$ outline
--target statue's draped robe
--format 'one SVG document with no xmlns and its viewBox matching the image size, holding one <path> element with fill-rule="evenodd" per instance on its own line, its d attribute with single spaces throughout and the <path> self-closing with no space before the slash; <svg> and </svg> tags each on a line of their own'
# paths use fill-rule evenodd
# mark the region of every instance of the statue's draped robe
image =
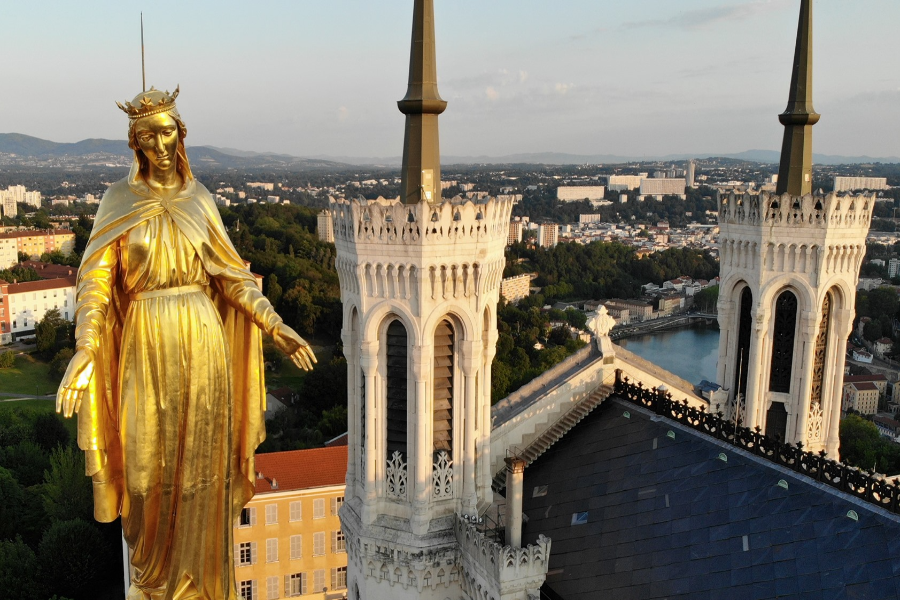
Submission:
<svg viewBox="0 0 900 600">
<path fill-rule="evenodd" d="M 144 183 L 135 166 L 128 177 L 111 186 L 101 203 L 78 275 L 76 298 L 76 347 L 94 352 L 96 370 L 78 414 L 78 444 L 86 453 L 87 474 L 93 477 L 96 519 L 107 523 L 121 514 L 125 537 L 133 553 L 132 598 L 159 600 L 230 600 L 235 597 L 232 527 L 241 509 L 253 495 L 255 449 L 264 438 L 265 395 L 260 330 L 270 332 L 280 320 L 230 242 L 209 191 L 190 178 L 174 199 L 163 200 Z"/>
</svg>

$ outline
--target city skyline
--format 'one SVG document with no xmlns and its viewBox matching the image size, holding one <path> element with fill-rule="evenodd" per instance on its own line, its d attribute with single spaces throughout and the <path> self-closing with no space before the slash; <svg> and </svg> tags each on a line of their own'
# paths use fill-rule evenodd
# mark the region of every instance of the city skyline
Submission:
<svg viewBox="0 0 900 600">
<path fill-rule="evenodd" d="M 794 0 L 688 0 L 675 6 L 658 0 L 630 3 L 571 1 L 554 7 L 503 0 L 486 5 L 460 0 L 452 5 L 436 2 L 439 90 L 450 106 L 442 118 L 442 154 L 467 156 L 549 152 L 646 156 L 685 153 L 725 153 L 778 148 L 782 130 L 777 118 L 787 100 L 798 3 Z M 392 0 L 375 6 L 342 0 L 324 4 L 271 2 L 250 12 L 237 3 L 180 7 L 161 1 L 145 12 L 148 84 L 163 88 L 183 87 L 179 105 L 191 132 L 187 143 L 307 156 L 398 156 L 402 147 L 402 114 L 395 108 L 406 87 L 409 40 L 409 1 Z M 57 6 L 49 20 L 39 6 L 11 5 L 0 8 L 0 18 L 15 25 L 0 44 L 7 57 L 0 74 L 15 92 L 5 96 L 0 129 L 65 143 L 90 138 L 124 139 L 125 124 L 114 104 L 140 91 L 138 7 L 93 1 L 85 6 Z M 900 121 L 890 111 L 900 98 L 900 76 L 891 63 L 900 46 L 888 29 L 900 16 L 900 7 L 883 0 L 864 0 L 851 4 L 822 0 L 816 3 L 815 107 L 824 116 L 816 129 L 817 154 L 900 156 Z"/>
</svg>

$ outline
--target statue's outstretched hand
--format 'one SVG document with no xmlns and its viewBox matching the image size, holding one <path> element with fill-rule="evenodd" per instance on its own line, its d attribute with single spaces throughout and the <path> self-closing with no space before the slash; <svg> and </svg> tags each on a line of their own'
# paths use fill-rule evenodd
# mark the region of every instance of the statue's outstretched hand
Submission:
<svg viewBox="0 0 900 600">
<path fill-rule="evenodd" d="M 300 368 L 307 371 L 312 370 L 313 364 L 317 362 L 316 358 L 309 344 L 298 335 L 293 329 L 282 323 L 275 327 L 272 333 L 275 345 L 283 352 Z"/>
<path fill-rule="evenodd" d="M 61 413 L 68 418 L 79 411 L 83 397 L 90 383 L 94 370 L 94 362 L 92 354 L 86 350 L 79 350 L 74 355 L 69 364 L 58 390 L 56 404 L 56 412 Z"/>
</svg>

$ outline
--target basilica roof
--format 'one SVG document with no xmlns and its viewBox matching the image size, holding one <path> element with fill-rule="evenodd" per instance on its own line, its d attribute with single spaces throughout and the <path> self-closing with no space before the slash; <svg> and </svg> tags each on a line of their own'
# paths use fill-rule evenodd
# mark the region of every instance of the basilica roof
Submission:
<svg viewBox="0 0 900 600">
<path fill-rule="evenodd" d="M 553 539 L 546 589 L 548 596 L 568 600 L 595 598 L 650 599 L 864 598 L 900 598 L 900 516 L 613 396 L 604 403 L 525 470 L 523 542 L 530 543 L 541 533 Z"/>
</svg>

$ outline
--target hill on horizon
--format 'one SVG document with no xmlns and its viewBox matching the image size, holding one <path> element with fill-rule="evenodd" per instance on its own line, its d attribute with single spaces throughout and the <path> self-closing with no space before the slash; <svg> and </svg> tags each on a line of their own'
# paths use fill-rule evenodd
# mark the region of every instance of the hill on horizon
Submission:
<svg viewBox="0 0 900 600">
<path fill-rule="evenodd" d="M 673 154 L 661 156 L 630 156 L 599 154 L 589 155 L 549 152 L 539 153 L 525 153 L 497 156 L 469 156 L 443 155 L 442 163 L 448 165 L 503 164 L 531 164 L 564 165 L 683 161 L 689 159 L 726 158 L 773 164 L 778 164 L 780 155 L 779 151 L 755 149 L 731 154 L 700 153 L 692 154 Z M 385 168 L 399 168 L 402 157 L 361 157 L 318 155 L 310 157 L 299 157 L 285 154 L 251 151 L 210 146 L 187 146 L 191 159 L 210 166 L 235 167 L 313 168 L 342 169 L 352 166 L 371 166 Z M 0 133 L 0 153 L 13 154 L 21 157 L 40 158 L 102 154 L 130 157 L 132 153 L 125 140 L 88 139 L 73 143 L 59 143 L 17 133 Z M 814 154 L 814 163 L 824 165 L 890 163 L 900 163 L 900 157 L 849 156 Z"/>
</svg>

